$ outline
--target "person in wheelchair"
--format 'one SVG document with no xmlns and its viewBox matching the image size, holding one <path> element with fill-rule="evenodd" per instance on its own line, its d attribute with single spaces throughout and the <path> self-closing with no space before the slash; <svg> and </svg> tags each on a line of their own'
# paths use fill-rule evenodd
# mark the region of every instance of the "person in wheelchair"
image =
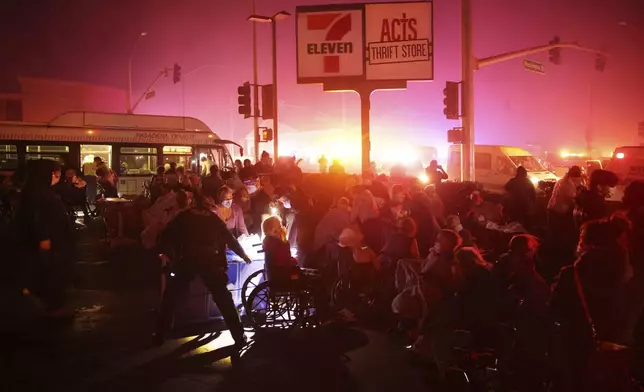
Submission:
<svg viewBox="0 0 644 392">
<path fill-rule="evenodd" d="M 286 228 L 282 226 L 280 219 L 275 216 L 271 216 L 262 222 L 262 230 L 265 236 L 262 244 L 265 257 L 265 267 L 268 280 L 274 288 L 288 290 L 309 289 L 313 295 L 317 312 L 319 318 L 323 320 L 328 316 L 328 299 L 320 280 L 310 275 L 306 274 L 297 264 L 296 260 L 291 256 L 290 245 L 286 237 Z"/>
<path fill-rule="evenodd" d="M 286 228 L 282 226 L 280 219 L 275 216 L 271 216 L 262 222 L 262 230 L 265 236 L 262 244 L 265 255 L 265 262 L 268 278 L 272 282 L 279 284 L 286 284 L 294 280 L 298 280 L 301 272 L 295 259 L 291 256 L 290 245 L 287 240 L 286 235 Z"/>
</svg>

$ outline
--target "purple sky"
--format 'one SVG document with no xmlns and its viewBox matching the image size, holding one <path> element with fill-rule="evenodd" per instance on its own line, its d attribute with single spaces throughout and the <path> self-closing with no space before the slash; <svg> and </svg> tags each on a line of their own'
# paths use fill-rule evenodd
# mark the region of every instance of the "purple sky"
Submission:
<svg viewBox="0 0 644 392">
<path fill-rule="evenodd" d="M 27 0 L 2 3 L 0 7 L 0 34 L 14 39 L 3 39 L 0 48 L 9 60 L 0 64 L 0 82 L 5 83 L 17 75 L 45 76 L 88 81 L 124 87 L 126 80 L 126 62 L 132 43 L 140 31 L 148 32 L 136 48 L 133 62 L 135 91 L 140 92 L 159 69 L 179 62 L 185 75 L 183 84 L 173 85 L 170 79 L 164 79 L 158 85 L 155 98 L 141 104 L 139 112 L 194 116 L 202 119 L 223 137 L 238 137 L 251 131 L 252 122 L 236 114 L 236 87 L 252 77 L 250 12 L 252 1 L 192 0 L 181 2 L 166 0 L 97 0 L 90 2 L 79 0 Z M 531 1 L 501 0 L 472 0 L 474 7 L 474 34 L 475 54 L 480 57 L 547 43 L 554 35 L 592 47 L 608 49 L 611 54 L 604 73 L 594 71 L 594 54 L 565 49 L 562 54 L 563 65 L 549 64 L 547 52 L 529 57 L 545 64 L 546 75 L 527 72 L 519 59 L 481 69 L 475 76 L 477 142 L 522 145 L 529 143 L 551 148 L 584 149 L 584 132 L 590 127 L 595 144 L 601 151 L 609 151 L 617 144 L 636 143 L 637 121 L 644 121 L 644 74 L 642 70 L 644 39 L 644 2 L 640 0 L 553 0 Z M 411 83 L 406 91 L 376 92 L 372 99 L 373 138 L 382 138 L 388 130 L 426 145 L 445 143 L 446 130 L 460 122 L 444 120 L 442 92 L 446 80 L 460 80 L 460 14 L 457 0 L 436 0 L 434 5 L 435 61 L 435 78 L 433 82 Z M 347 123 L 357 125 L 359 120 L 358 96 L 346 92 L 344 101 L 337 93 L 323 93 L 320 85 L 296 85 L 295 58 L 295 17 L 278 24 L 281 121 L 296 129 L 313 129 L 341 123 L 344 102 Z M 270 26 L 259 25 L 260 83 L 270 83 Z M 269 15 L 282 9 L 294 13 L 296 5 L 324 4 L 318 0 L 257 0 L 258 13 Z M 190 71 L 208 64 L 215 64 L 221 67 L 206 67 L 186 76 Z"/>
</svg>

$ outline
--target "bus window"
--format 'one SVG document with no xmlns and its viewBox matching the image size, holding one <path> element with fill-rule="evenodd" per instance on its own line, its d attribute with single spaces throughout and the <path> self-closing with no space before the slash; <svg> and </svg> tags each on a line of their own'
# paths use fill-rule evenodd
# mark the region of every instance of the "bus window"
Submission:
<svg viewBox="0 0 644 392">
<path fill-rule="evenodd" d="M 26 148 L 26 160 L 35 160 L 44 159 L 53 160 L 58 162 L 62 165 L 64 165 L 68 162 L 69 146 L 51 145 L 27 145 Z"/>
<path fill-rule="evenodd" d="M 187 146 L 163 146 L 163 165 L 168 169 L 170 162 L 175 162 L 177 165 L 177 167 L 183 167 L 187 170 L 191 169 L 192 148 Z"/>
<path fill-rule="evenodd" d="M 5 170 L 16 170 L 18 167 L 19 160 L 18 162 L 17 147 L 14 145 L 0 145 L 0 171 Z"/>
<path fill-rule="evenodd" d="M 108 167 L 112 167 L 112 145 L 80 145 L 80 160 L 82 167 L 82 171 L 83 175 L 95 175 L 94 158 L 99 156 Z"/>
<path fill-rule="evenodd" d="M 151 175 L 156 171 L 157 165 L 157 148 L 141 146 L 142 147 L 122 147 L 120 150 L 120 154 L 119 171 L 121 175 Z"/>
</svg>

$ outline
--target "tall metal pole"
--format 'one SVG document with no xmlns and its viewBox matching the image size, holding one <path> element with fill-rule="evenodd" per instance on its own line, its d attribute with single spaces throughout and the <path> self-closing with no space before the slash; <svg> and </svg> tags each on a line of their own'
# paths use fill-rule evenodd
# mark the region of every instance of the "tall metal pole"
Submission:
<svg viewBox="0 0 644 392">
<path fill-rule="evenodd" d="M 253 129 L 254 151 L 255 162 L 259 162 L 259 145 L 260 141 L 259 136 L 259 105 L 258 76 L 258 67 L 257 44 L 257 30 L 256 23 L 252 23 L 253 29 L 252 45 L 253 53 L 253 80 L 254 94 L 253 98 L 254 104 L 254 113 L 253 119 L 254 125 Z M 252 14 L 256 14 L 256 0 L 252 0 Z"/>
<path fill-rule="evenodd" d="M 361 142 L 362 158 L 361 167 L 363 176 L 366 176 L 371 171 L 370 150 L 371 145 L 370 140 L 370 97 L 373 90 L 369 88 L 363 88 L 358 91 L 360 96 L 361 110 Z"/>
<path fill-rule="evenodd" d="M 277 58 L 276 19 L 274 18 L 271 23 L 272 29 L 272 63 L 273 61 L 272 69 L 273 77 L 272 75 L 273 85 L 273 145 L 274 151 L 273 156 L 275 163 L 279 157 L 278 152 L 278 139 L 279 135 L 278 128 L 278 99 L 277 72 Z"/>
<path fill-rule="evenodd" d="M 592 141 L 592 133 L 593 111 L 593 84 L 591 79 L 588 83 L 587 89 L 588 99 L 588 121 L 585 134 L 586 150 L 586 154 L 588 158 L 592 157 L 593 144 Z"/>
<path fill-rule="evenodd" d="M 475 181 L 474 168 L 474 146 L 475 142 L 474 131 L 474 72 L 476 60 L 473 53 L 471 5 L 471 0 L 461 0 L 461 14 L 462 55 L 462 117 L 463 139 L 461 159 L 461 174 L 462 181 Z"/>
<path fill-rule="evenodd" d="M 128 59 L 128 67 L 127 72 L 128 76 L 126 98 L 126 113 L 131 114 L 132 112 L 131 106 L 132 86 L 132 55 L 130 55 Z"/>
</svg>

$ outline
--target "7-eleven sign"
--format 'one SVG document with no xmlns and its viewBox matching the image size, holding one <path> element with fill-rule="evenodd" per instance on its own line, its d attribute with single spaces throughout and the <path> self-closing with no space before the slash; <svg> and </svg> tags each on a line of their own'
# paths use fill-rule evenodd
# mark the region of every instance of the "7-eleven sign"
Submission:
<svg viewBox="0 0 644 392">
<path fill-rule="evenodd" d="M 364 71 L 364 64 L 365 54 L 363 44 L 363 10 L 339 10 L 337 11 L 324 11 L 298 12 L 297 19 L 297 54 L 298 80 L 305 80 L 311 82 L 322 81 L 340 77 L 362 76 Z"/>
</svg>

